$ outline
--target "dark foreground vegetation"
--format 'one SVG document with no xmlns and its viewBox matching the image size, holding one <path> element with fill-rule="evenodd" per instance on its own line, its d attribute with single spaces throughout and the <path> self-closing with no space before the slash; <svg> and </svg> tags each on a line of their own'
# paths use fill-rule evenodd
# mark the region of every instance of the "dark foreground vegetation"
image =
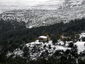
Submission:
<svg viewBox="0 0 85 64">
<path fill-rule="evenodd" d="M 83 59 L 79 57 L 82 55 L 78 55 L 76 51 L 78 50 L 72 50 L 75 52 L 70 52 L 69 50 L 65 51 L 61 51 L 61 54 L 60 51 L 55 51 L 57 52 L 47 59 L 45 58 L 41 58 L 37 60 L 33 61 L 30 60 L 30 61 L 25 58 L 22 58 L 18 56 L 14 58 L 11 57 L 7 58 L 6 55 L 7 51 L 10 50 L 12 51 L 18 47 L 20 47 L 21 43 L 22 44 L 28 43 L 37 39 L 38 37 L 38 36 L 48 33 L 52 39 L 58 34 L 62 35 L 63 33 L 65 36 L 69 36 L 75 34 L 82 33 L 80 32 L 85 31 L 85 20 L 83 17 L 82 19 L 78 19 L 72 20 L 68 23 L 63 23 L 63 22 L 48 26 L 37 27 L 35 28 L 30 29 L 25 27 L 25 23 L 23 21 L 19 22 L 16 21 L 18 20 L 8 20 L 4 21 L 2 18 L 0 21 L 0 46 L 2 49 L 0 52 L 0 64 L 27 64 L 25 63 L 30 64 L 77 64 L 77 57 L 78 59 L 78 63 L 81 64 L 85 64 L 85 60 L 81 60 Z"/>
<path fill-rule="evenodd" d="M 78 54 L 77 51 L 77 47 L 75 46 L 73 46 L 71 50 L 68 50 L 68 49 L 65 51 L 61 50 L 57 50 L 52 56 L 48 56 L 48 52 L 46 52 L 41 56 L 37 59 L 36 60 L 32 60 L 28 59 L 31 57 L 29 57 L 29 53 L 26 53 L 29 51 L 25 50 L 26 54 L 24 55 L 23 56 L 23 57 L 18 56 L 14 57 L 13 56 L 12 54 L 10 57 L 8 57 L 6 56 L 6 52 L 2 51 L 4 52 L 0 52 L 0 64 L 85 64 L 85 59 L 81 58 L 85 56 L 85 54 Z M 27 56 L 27 54 L 28 54 L 28 55 Z"/>
</svg>

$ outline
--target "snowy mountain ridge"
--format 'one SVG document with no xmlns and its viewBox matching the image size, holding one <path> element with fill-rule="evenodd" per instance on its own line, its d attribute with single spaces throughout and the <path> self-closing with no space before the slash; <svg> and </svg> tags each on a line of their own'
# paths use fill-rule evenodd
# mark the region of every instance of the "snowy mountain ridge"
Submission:
<svg viewBox="0 0 85 64">
<path fill-rule="evenodd" d="M 85 4 L 85 0 L 60 0 L 62 1 L 57 0 L 53 0 L 51 1 L 52 0 L 48 1 L 40 5 L 34 6 L 32 7 L 36 9 L 41 9 L 54 10 L 66 8 L 69 8 L 77 6 L 81 6 L 81 5 Z"/>
<path fill-rule="evenodd" d="M 81 4 L 85 1 L 83 0 L 65 0 L 65 2 L 63 2 L 63 6 L 61 7 L 65 8 L 69 8 L 77 6 L 80 6 L 84 4 Z"/>
<path fill-rule="evenodd" d="M 58 8 L 57 10 L 55 6 L 57 5 L 53 5 L 53 7 L 51 5 L 53 4 L 45 5 L 51 10 L 45 10 L 47 9 L 43 6 L 44 5 L 40 6 L 40 8 L 37 9 L 37 8 L 26 10 L 14 10 L 3 12 L 1 15 L 0 13 L 0 18 L 2 18 L 6 20 L 8 19 L 12 20 L 10 19 L 14 20 L 17 19 L 18 21 L 22 21 L 26 22 L 26 27 L 29 28 L 43 26 L 51 25 L 56 23 L 63 22 L 61 21 L 65 22 L 65 23 L 70 21 L 71 20 L 85 18 L 85 0 L 80 0 L 82 1 L 76 0 L 77 1 L 71 0 L 65 0 L 65 3 L 64 1 L 62 6 L 61 4 L 61 7 L 59 4 L 60 8 L 59 6 L 59 10 Z M 55 8 L 55 9 L 50 9 L 50 7 Z M 41 8 L 42 8 L 43 9 L 39 9 Z M 44 7 L 45 9 L 43 10 Z"/>
</svg>

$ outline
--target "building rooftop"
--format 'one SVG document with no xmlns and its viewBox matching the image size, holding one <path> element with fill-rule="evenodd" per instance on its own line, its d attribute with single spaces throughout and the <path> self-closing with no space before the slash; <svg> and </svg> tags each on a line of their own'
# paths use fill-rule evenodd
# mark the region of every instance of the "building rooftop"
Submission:
<svg viewBox="0 0 85 64">
<path fill-rule="evenodd" d="M 47 36 L 39 36 L 39 38 L 45 38 L 46 40 Z"/>
</svg>

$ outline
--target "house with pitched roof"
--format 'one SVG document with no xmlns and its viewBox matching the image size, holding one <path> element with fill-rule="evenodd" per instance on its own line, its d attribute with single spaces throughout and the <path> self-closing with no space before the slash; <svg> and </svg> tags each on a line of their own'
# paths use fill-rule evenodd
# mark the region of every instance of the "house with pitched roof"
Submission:
<svg viewBox="0 0 85 64">
<path fill-rule="evenodd" d="M 45 36 L 39 36 L 38 38 L 40 42 L 45 42 L 50 40 L 50 39 L 49 35 Z"/>
</svg>

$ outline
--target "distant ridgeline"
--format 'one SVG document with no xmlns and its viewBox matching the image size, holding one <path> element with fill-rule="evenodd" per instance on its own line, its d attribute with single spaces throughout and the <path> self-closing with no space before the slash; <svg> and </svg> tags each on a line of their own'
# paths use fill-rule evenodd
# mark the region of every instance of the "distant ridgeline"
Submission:
<svg viewBox="0 0 85 64">
<path fill-rule="evenodd" d="M 61 9 L 56 10 L 58 9 L 54 10 L 44 10 L 36 9 L 32 10 L 34 9 L 30 10 L 32 9 L 24 10 L 12 10 L 4 12 L 1 14 L 0 13 L 0 18 L 3 18 L 5 20 L 10 19 L 8 20 L 13 20 L 17 19 L 19 21 L 24 21 L 26 23 L 26 27 L 28 28 L 37 27 L 50 25 L 64 21 L 62 22 L 66 23 L 69 22 L 71 20 L 75 20 L 77 17 L 77 19 L 80 18 L 78 19 L 85 18 L 85 1 L 82 2 L 84 3 L 79 4 L 77 0 L 75 4 L 75 1 L 71 0 L 66 0 L 63 6 L 60 7 Z M 50 6 L 49 6 L 50 8 L 52 7 Z M 81 2 L 80 0 L 79 2 Z M 72 1 L 74 2 L 71 2 Z"/>
<path fill-rule="evenodd" d="M 67 33 L 67 35 L 70 35 L 74 33 L 82 33 L 80 32 L 85 31 L 85 18 L 81 18 L 83 19 L 78 19 L 72 20 L 68 23 L 65 23 L 61 22 L 53 25 L 45 26 L 38 27 L 30 29 L 25 27 L 25 23 L 23 22 L 18 22 L 15 20 L 10 20 L 4 21 L 2 18 L 0 21 L 0 44 L 6 45 L 12 43 L 17 43 L 18 44 L 24 42 L 22 41 L 27 42 L 33 41 L 37 38 L 39 38 L 37 37 L 46 33 L 48 33 L 51 37 L 51 35 L 55 35 L 65 33 Z"/>
</svg>

